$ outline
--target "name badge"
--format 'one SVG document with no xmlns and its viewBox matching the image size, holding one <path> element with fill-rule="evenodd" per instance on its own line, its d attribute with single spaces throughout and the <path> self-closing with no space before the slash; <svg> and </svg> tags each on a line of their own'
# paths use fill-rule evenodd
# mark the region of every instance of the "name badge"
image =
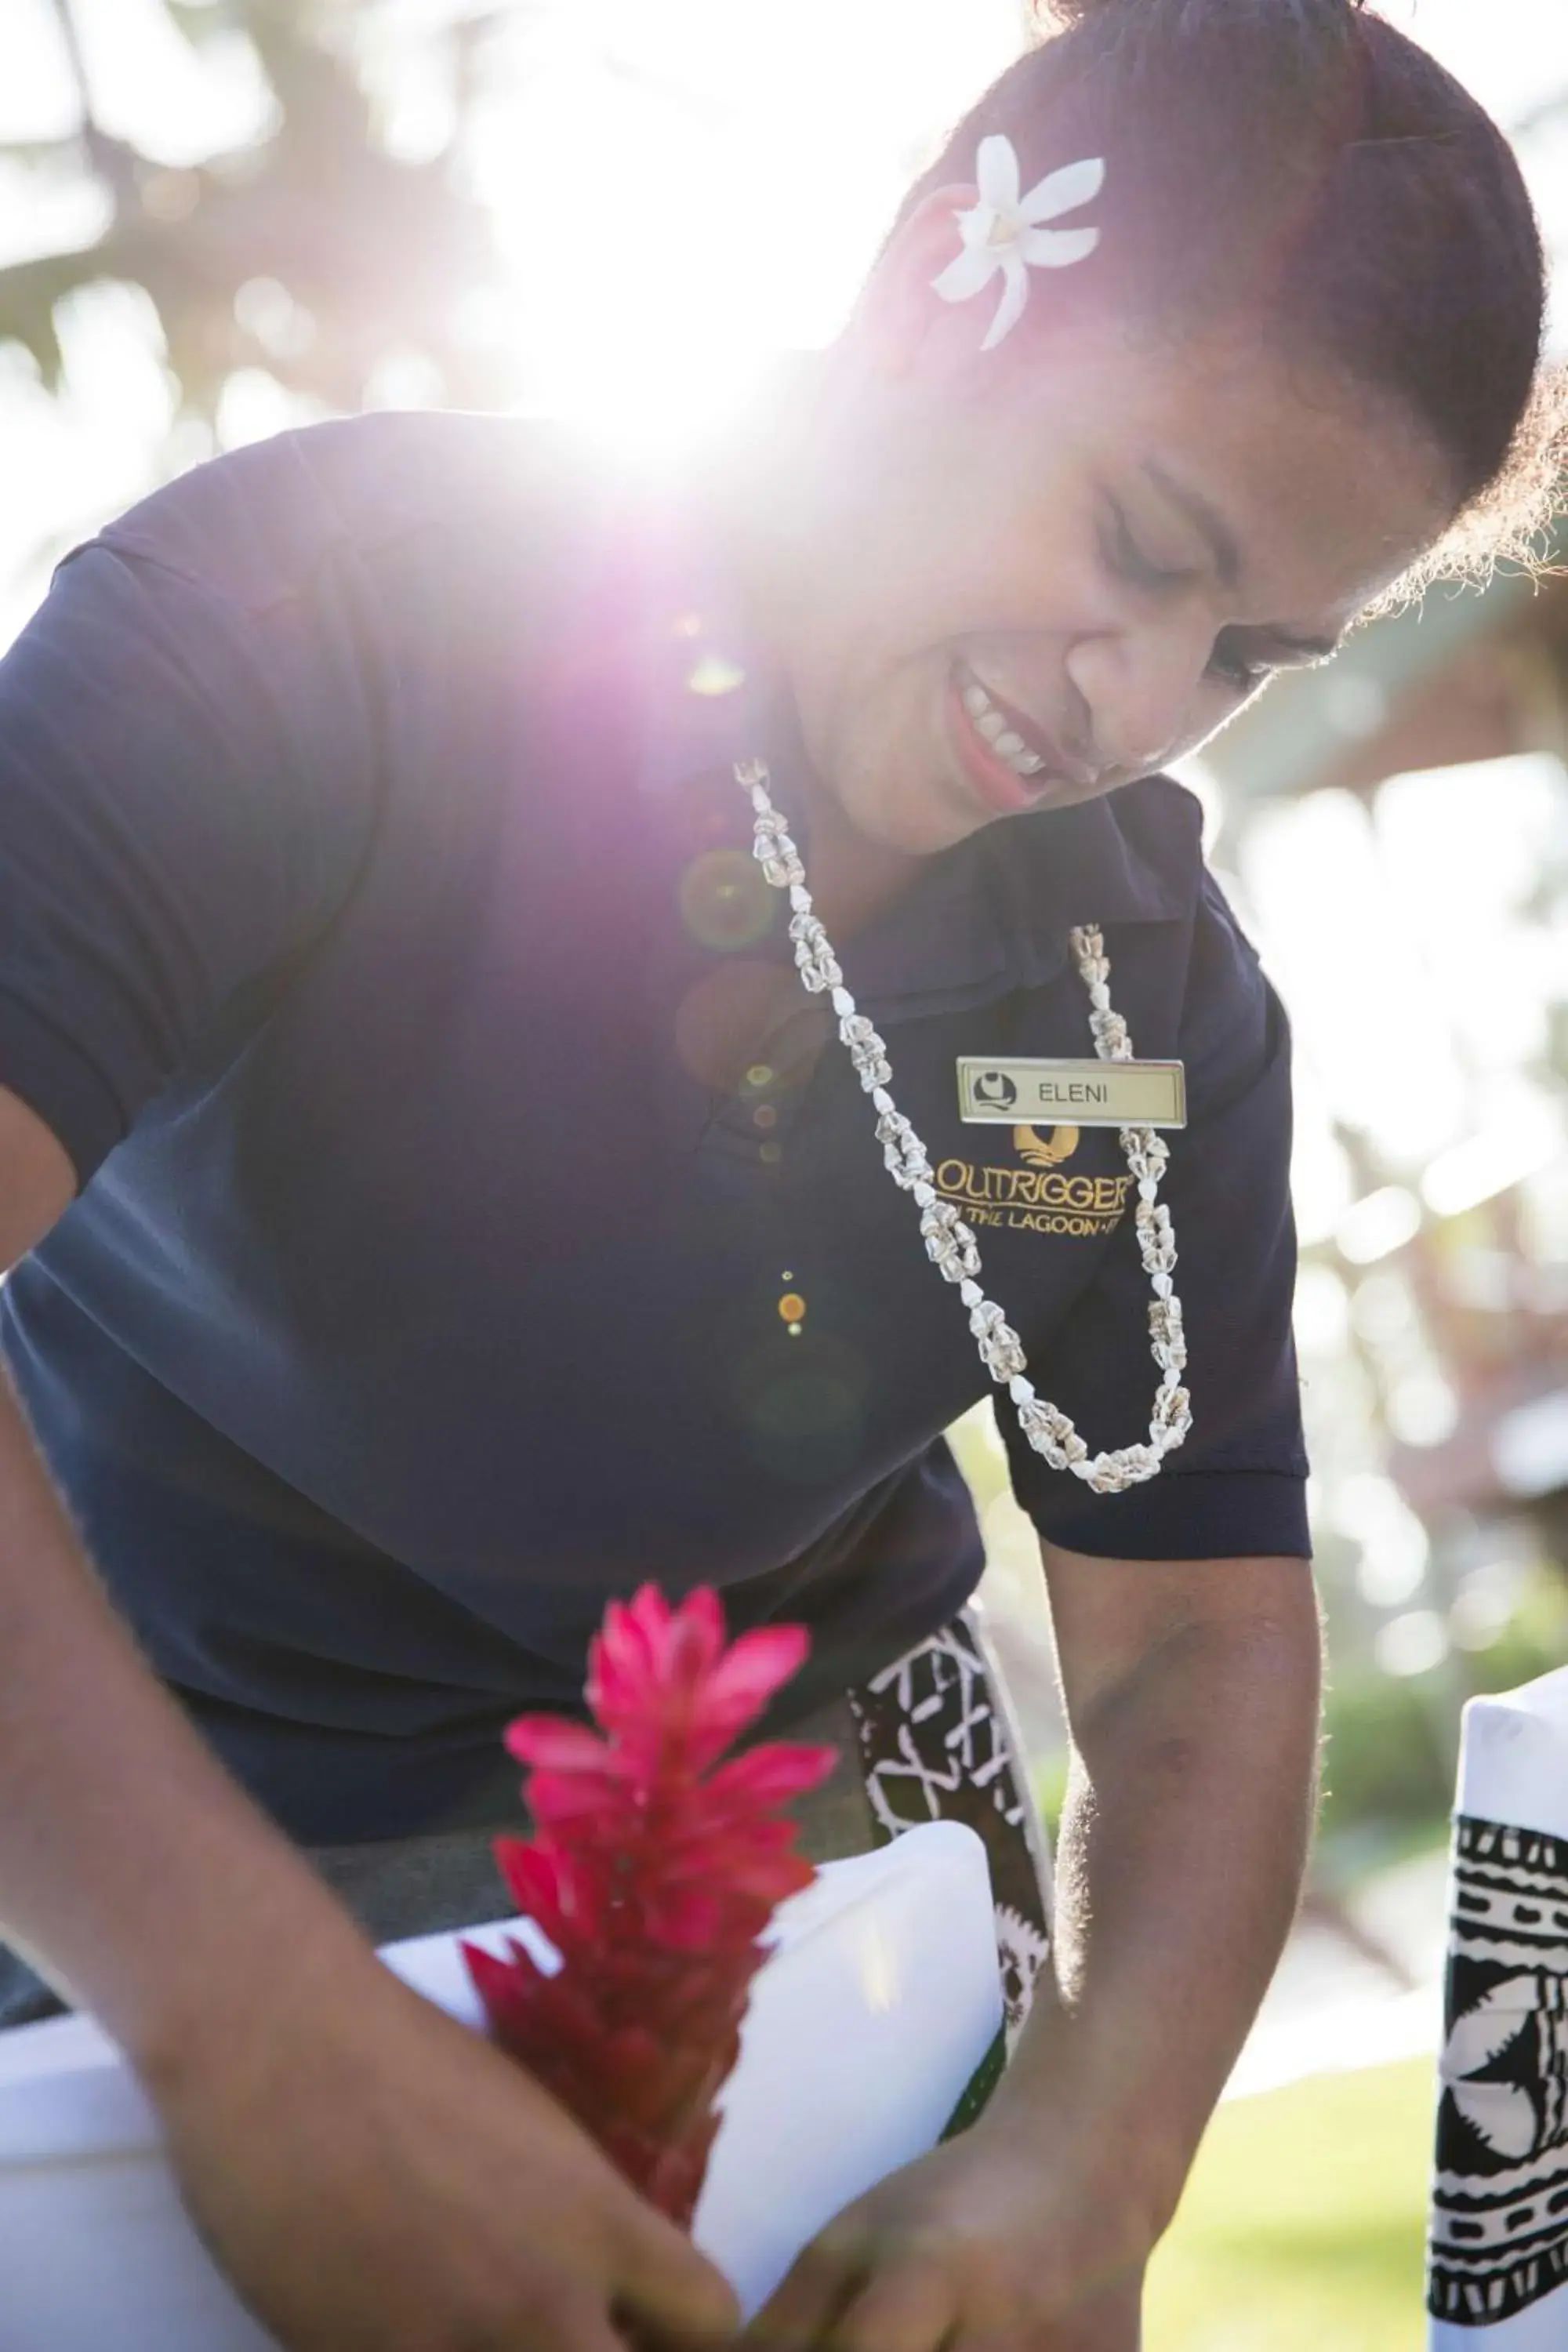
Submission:
<svg viewBox="0 0 1568 2352">
<path fill-rule="evenodd" d="M 1007 1059 L 993 1060 L 966 1055 L 956 1060 L 961 1117 L 965 1123 L 1028 1124 L 1042 1121 L 1081 1127 L 1145 1127 L 1180 1129 L 1186 1124 L 1184 1066 L 1180 1061 Z"/>
</svg>

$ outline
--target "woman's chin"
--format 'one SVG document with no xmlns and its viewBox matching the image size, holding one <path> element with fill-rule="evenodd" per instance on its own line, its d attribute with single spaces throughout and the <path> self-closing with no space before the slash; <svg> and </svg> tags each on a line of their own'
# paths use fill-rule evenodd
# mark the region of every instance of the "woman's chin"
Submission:
<svg viewBox="0 0 1568 2352">
<path fill-rule="evenodd" d="M 864 791 L 841 802 L 844 813 L 861 837 L 883 849 L 913 858 L 928 858 L 949 849 L 982 827 L 986 820 L 982 813 L 963 804 L 956 794 L 949 796 L 931 784 L 914 789 L 908 786 Z"/>
</svg>

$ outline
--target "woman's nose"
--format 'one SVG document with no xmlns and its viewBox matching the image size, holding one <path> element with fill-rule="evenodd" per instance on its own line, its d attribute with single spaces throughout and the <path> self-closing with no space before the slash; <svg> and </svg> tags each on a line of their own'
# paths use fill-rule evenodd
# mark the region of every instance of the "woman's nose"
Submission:
<svg viewBox="0 0 1568 2352">
<path fill-rule="evenodd" d="M 1080 637 L 1069 649 L 1065 668 L 1088 713 L 1096 761 L 1103 768 L 1136 774 L 1156 769 L 1215 722 L 1205 712 L 1205 688 L 1213 651 L 1212 624 L 1205 615 L 1171 616 L 1144 627 L 1107 631 Z"/>
</svg>

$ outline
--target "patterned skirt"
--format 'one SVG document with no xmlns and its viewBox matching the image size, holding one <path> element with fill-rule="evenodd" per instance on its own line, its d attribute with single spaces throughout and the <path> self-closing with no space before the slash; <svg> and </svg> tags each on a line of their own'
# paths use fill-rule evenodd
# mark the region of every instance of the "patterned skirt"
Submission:
<svg viewBox="0 0 1568 2352">
<path fill-rule="evenodd" d="M 976 1832 L 987 1850 L 994 1898 L 1005 2025 L 953 2124 L 977 2114 L 1019 2030 L 1049 1947 L 1049 1861 L 1007 1695 L 975 1612 L 967 1611 L 880 1673 L 789 1731 L 790 1738 L 837 1745 L 841 1760 L 830 1780 L 797 1807 L 804 1848 L 815 1862 L 836 1859 L 889 1843 L 903 1831 L 935 1820 L 960 1821 Z M 307 1850 L 308 1857 L 375 1942 L 460 1928 L 507 1916 L 513 1906 L 490 1858 L 493 1831 L 485 1828 Z M 64 2004 L 21 1959 L 0 1946 L 0 2031 L 57 2013 Z"/>
</svg>

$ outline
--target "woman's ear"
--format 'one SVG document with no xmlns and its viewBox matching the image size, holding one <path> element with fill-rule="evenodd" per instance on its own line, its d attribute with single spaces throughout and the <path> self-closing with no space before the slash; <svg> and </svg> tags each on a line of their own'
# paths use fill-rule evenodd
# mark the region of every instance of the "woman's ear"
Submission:
<svg viewBox="0 0 1568 2352">
<path fill-rule="evenodd" d="M 941 300 L 932 290 L 932 281 L 961 250 L 957 215 L 978 202 L 974 186 L 955 183 L 930 192 L 896 229 L 872 268 L 857 304 L 848 331 L 868 365 L 889 377 L 901 377 L 936 366 L 940 372 L 964 363 L 977 353 L 990 314 L 984 303 L 955 307 Z"/>
</svg>

